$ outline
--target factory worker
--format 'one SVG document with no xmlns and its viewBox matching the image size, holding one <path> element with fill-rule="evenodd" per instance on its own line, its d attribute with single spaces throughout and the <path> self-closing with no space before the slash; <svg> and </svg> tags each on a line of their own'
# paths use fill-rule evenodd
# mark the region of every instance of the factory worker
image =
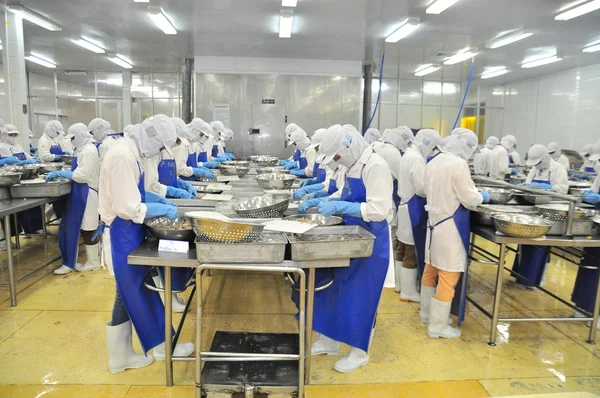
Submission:
<svg viewBox="0 0 600 398">
<path fill-rule="evenodd" d="M 512 166 L 521 164 L 521 159 L 519 154 L 516 150 L 518 142 L 516 138 L 512 135 L 507 135 L 501 138 L 500 144 L 505 148 L 508 153 L 509 157 L 509 165 Z"/>
<path fill-rule="evenodd" d="M 38 157 L 42 163 L 53 162 L 57 162 L 61 160 L 60 156 L 66 153 L 61 145 L 62 139 L 62 134 L 64 133 L 64 129 L 61 123 L 56 120 L 52 120 L 47 122 L 44 128 L 44 131 L 38 142 Z"/>
<path fill-rule="evenodd" d="M 321 334 L 311 348 L 311 355 L 339 355 L 340 341 L 351 346 L 351 353 L 334 363 L 334 369 L 340 372 L 351 372 L 367 364 L 369 360 L 368 352 L 377 310 L 389 264 L 389 224 L 393 212 L 392 195 L 392 179 L 386 162 L 370 148 L 365 139 L 359 134 L 338 125 L 323 139 L 320 149 L 327 155 L 323 162 L 327 164 L 334 161 L 348 168 L 347 177 L 343 188 L 327 199 L 319 197 L 318 211 L 324 215 L 341 214 L 346 225 L 360 225 L 375 236 L 374 253 L 368 258 L 352 259 L 348 268 L 334 269 L 335 281 L 332 286 L 315 294 L 313 328 Z"/>
<path fill-rule="evenodd" d="M 130 266 L 127 262 L 127 258 L 145 239 L 144 219 L 162 216 L 166 216 L 173 219 L 177 217 L 177 208 L 165 203 L 164 199 L 152 194 L 145 194 L 142 158 L 155 156 L 163 150 L 168 150 L 176 143 L 176 132 L 172 123 L 166 116 L 160 117 L 155 116 L 131 128 L 128 135 L 114 144 L 102 163 L 100 171 L 99 210 L 102 220 L 109 228 L 112 265 L 116 281 L 116 294 L 111 320 L 107 325 L 107 344 L 109 356 L 109 370 L 113 373 L 119 373 L 127 369 L 143 368 L 153 362 L 153 357 L 135 354 L 132 343 L 132 322 L 145 353 L 154 348 L 153 355 L 158 360 L 164 360 L 165 352 L 164 306 L 157 292 L 152 291 L 143 286 L 143 281 L 150 270 L 146 266 Z M 175 346 L 174 355 L 188 356 L 194 351 L 193 343 L 180 343 Z"/>
<path fill-rule="evenodd" d="M 567 171 L 570 169 L 570 164 L 569 160 L 566 155 L 563 154 L 562 151 L 561 147 L 555 142 L 551 142 L 547 147 L 549 153 L 553 160 L 564 166 Z"/>
<path fill-rule="evenodd" d="M 234 139 L 234 135 L 232 130 L 230 129 L 226 129 L 226 134 L 223 141 L 223 146 L 224 156 L 229 160 L 233 160 L 235 157 L 233 153 L 234 152 L 228 152 L 226 146 L 227 141 Z"/>
<path fill-rule="evenodd" d="M 370 144 L 372 144 L 377 141 L 381 138 L 382 134 L 378 129 L 372 128 L 368 128 L 364 135 L 365 140 Z"/>
<path fill-rule="evenodd" d="M 292 133 L 298 131 L 303 132 L 306 137 L 307 135 L 304 130 L 294 123 L 290 123 L 285 130 L 285 147 L 287 148 L 291 143 L 291 139 Z M 296 150 L 287 160 L 280 160 L 279 165 L 284 166 L 284 167 L 290 162 L 295 162 L 299 161 L 300 157 L 300 151 Z"/>
<path fill-rule="evenodd" d="M 586 166 L 587 170 L 594 170 L 590 172 L 592 172 L 599 173 L 598 169 L 600 168 L 600 140 L 594 144 L 594 145 L 588 158 L 588 162 Z"/>
<path fill-rule="evenodd" d="M 180 118 L 176 117 L 172 117 L 171 119 L 176 128 L 177 136 L 181 143 L 173 148 L 173 151 L 176 163 L 177 175 L 183 179 L 193 180 L 196 177 L 214 178 L 215 176 L 213 172 L 206 168 L 198 166 L 196 153 L 190 140 L 193 140 L 195 136 L 187 127 L 184 121 Z"/>
<path fill-rule="evenodd" d="M 492 136 L 487 139 L 485 144 L 483 148 L 481 148 L 480 152 L 475 154 L 474 161 L 474 171 L 476 175 L 487 176 L 489 175 L 489 160 L 488 156 L 491 154 L 492 150 L 496 148 L 500 143 L 499 138 Z"/>
<path fill-rule="evenodd" d="M 320 145 L 328 129 L 321 128 L 316 130 L 311 139 L 312 144 L 316 151 L 316 157 L 313 165 L 308 164 L 307 167 L 308 172 L 312 173 L 313 177 L 308 179 L 302 180 L 299 187 L 303 188 L 312 185 L 321 184 L 321 188 L 317 190 L 325 190 L 327 186 L 322 185 L 325 181 L 328 168 L 322 163 L 325 156 L 320 150 L 319 152 Z M 296 198 L 298 199 L 310 192 L 304 192 Z M 315 192 L 314 188 L 311 192 Z"/>
<path fill-rule="evenodd" d="M 99 270 L 101 267 L 98 240 L 94 236 L 99 224 L 98 203 L 99 156 L 97 148 L 93 143 L 88 127 L 82 123 L 76 123 L 69 128 L 67 138 L 73 140 L 73 144 L 76 150 L 71 166 L 71 171 L 56 171 L 48 173 L 46 177 L 47 181 L 59 178 L 66 178 L 71 180 L 71 191 L 59 229 L 59 246 L 62 257 L 62 265 L 54 271 L 54 275 L 62 275 L 72 272 L 74 268 L 81 272 Z M 77 264 L 80 233 L 83 237 L 87 260 L 85 264 Z"/>
<path fill-rule="evenodd" d="M 453 313 L 458 316 L 460 326 L 464 317 L 466 301 L 466 287 L 470 232 L 470 210 L 489 200 L 489 192 L 479 193 L 471 178 L 467 161 L 477 149 L 477 138 L 471 130 L 455 129 L 449 137 L 443 152 L 433 156 L 425 168 L 424 181 L 427 202 L 426 209 L 429 217 L 427 235 L 425 257 L 426 264 L 422 279 L 420 317 L 423 322 L 428 322 L 428 334 L 430 338 L 456 338 L 461 335 L 461 331 L 448 325 L 448 318 L 453 304 Z"/>
<path fill-rule="evenodd" d="M 438 153 L 441 140 L 439 133 L 431 129 L 421 129 L 413 139 L 412 133 L 401 137 L 408 145 L 400 162 L 398 172 L 398 195 L 402 199 L 397 214 L 397 237 L 399 244 L 395 253 L 396 281 L 396 291 L 401 292 L 400 301 L 420 302 L 420 295 L 417 289 L 417 280 L 421 280 L 425 265 L 425 247 L 427 219 L 424 179 L 426 160 Z"/>
<path fill-rule="evenodd" d="M 511 163 L 510 156 L 508 151 L 504 145 L 495 145 L 495 147 L 491 149 L 491 152 L 487 154 L 486 158 L 487 160 L 487 165 L 489 168 L 489 177 L 500 180 L 504 180 L 507 174 L 518 174 L 518 169 L 509 167 Z"/>
<path fill-rule="evenodd" d="M 4 129 L 0 129 L 0 155 L 1 159 L 7 159 L 13 157 L 19 160 L 15 163 L 18 165 L 38 163 L 38 159 L 31 156 L 29 151 L 25 151 L 18 141 L 18 137 L 20 134 L 13 125 L 7 124 Z"/>
<path fill-rule="evenodd" d="M 94 144 L 98 147 L 100 161 L 102 161 L 106 153 L 114 142 L 119 138 L 123 137 L 123 133 L 117 133 L 113 131 L 109 122 L 103 119 L 99 118 L 95 118 L 89 123 L 88 128 L 94 139 L 98 144 Z"/>
<path fill-rule="evenodd" d="M 542 145 L 536 144 L 531 147 L 528 152 L 528 158 L 526 165 L 532 168 L 529 173 L 526 180 L 522 185 L 537 188 L 549 190 L 565 195 L 568 191 L 568 176 L 567 171 L 564 166 L 555 161 L 550 155 L 547 148 Z M 513 270 L 519 273 L 539 286 L 542 282 L 549 253 L 549 250 L 535 246 L 521 245 L 520 250 L 521 255 L 516 257 L 513 266 Z M 524 285 L 527 287 L 533 287 L 530 283 L 521 278 L 517 278 L 517 283 Z"/>
<path fill-rule="evenodd" d="M 200 118 L 195 118 L 187 125 L 192 143 L 197 155 L 197 162 L 198 166 L 209 168 L 216 168 L 220 163 L 208 160 L 211 152 L 207 149 L 211 142 L 210 140 L 212 136 L 213 131 L 209 124 Z"/>
<path fill-rule="evenodd" d="M 226 134 L 226 130 L 224 124 L 220 121 L 214 121 L 209 123 L 209 124 L 213 131 L 212 138 L 209 139 L 210 142 L 206 144 L 207 151 L 210 155 L 214 161 L 223 162 L 229 160 L 223 156 L 218 156 L 219 149 L 218 142 L 220 138 Z"/>
<path fill-rule="evenodd" d="M 301 129 L 298 125 L 294 123 L 291 123 L 286 126 L 285 133 L 285 141 L 288 143 L 292 133 L 297 130 L 299 130 Z"/>
<path fill-rule="evenodd" d="M 593 173 L 594 171 L 594 162 L 589 160 L 594 148 L 594 144 L 586 144 L 583 149 L 579 154 L 583 159 L 584 162 L 580 170 L 581 171 L 583 171 Z"/>
<path fill-rule="evenodd" d="M 306 152 L 307 148 L 311 145 L 311 141 L 307 136 L 305 130 L 295 130 L 290 137 L 289 144 L 294 146 L 296 149 L 293 156 L 293 160 L 286 162 L 284 166 L 285 170 L 290 170 L 299 169 L 304 170 L 308 164 L 306 156 Z"/>
<path fill-rule="evenodd" d="M 311 139 L 304 135 L 294 132 L 290 138 L 291 143 L 297 147 L 301 152 L 301 158 L 296 169 L 292 169 L 290 173 L 295 176 L 313 178 L 315 171 L 315 164 L 317 156 L 317 150 L 318 144 L 314 144 Z"/>
</svg>

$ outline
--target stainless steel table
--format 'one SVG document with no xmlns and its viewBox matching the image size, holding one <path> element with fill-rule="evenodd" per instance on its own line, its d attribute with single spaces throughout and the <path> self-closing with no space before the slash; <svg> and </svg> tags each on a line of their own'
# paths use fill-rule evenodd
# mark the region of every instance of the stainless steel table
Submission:
<svg viewBox="0 0 600 398">
<path fill-rule="evenodd" d="M 572 237 L 548 236 L 544 239 L 532 239 L 516 238 L 497 234 L 493 227 L 477 225 L 471 225 L 471 248 L 470 259 L 479 263 L 497 265 L 496 281 L 492 313 L 489 312 L 471 298 L 466 297 L 473 305 L 491 319 L 491 324 L 489 345 L 496 346 L 497 326 L 499 321 L 515 322 L 520 321 L 559 321 L 580 322 L 591 321 L 588 343 L 595 344 L 597 325 L 600 309 L 600 279 L 596 295 L 593 314 L 589 314 L 585 311 L 575 306 L 538 285 L 533 285 L 538 289 L 569 307 L 589 316 L 582 318 L 569 318 L 565 317 L 549 318 L 499 318 L 500 302 L 504 275 L 503 271 L 506 270 L 517 276 L 523 276 L 504 266 L 507 250 L 507 245 L 512 244 L 565 248 L 573 248 L 600 247 L 600 237 L 592 237 L 578 236 Z M 499 248 L 499 254 L 497 255 L 475 245 L 474 239 L 476 235 L 497 244 Z M 486 259 L 471 257 L 474 252 Z M 564 257 L 568 261 L 572 261 Z"/>
</svg>

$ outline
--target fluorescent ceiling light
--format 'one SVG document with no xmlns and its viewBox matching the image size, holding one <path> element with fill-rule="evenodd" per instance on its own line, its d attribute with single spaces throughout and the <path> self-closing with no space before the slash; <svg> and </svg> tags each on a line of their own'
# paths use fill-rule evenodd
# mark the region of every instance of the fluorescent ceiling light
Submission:
<svg viewBox="0 0 600 398">
<path fill-rule="evenodd" d="M 126 58 L 121 55 L 117 54 L 109 54 L 108 56 L 109 60 L 118 65 L 122 67 L 127 69 L 131 69 L 132 65 L 130 61 Z"/>
<path fill-rule="evenodd" d="M 279 30 L 279 38 L 291 38 L 292 29 L 293 25 L 293 10 L 282 10 L 280 15 Z"/>
<path fill-rule="evenodd" d="M 593 0 L 586 3 L 570 9 L 555 16 L 555 20 L 564 21 L 572 19 L 580 16 L 594 11 L 600 8 L 600 0 Z"/>
<path fill-rule="evenodd" d="M 429 6 L 426 10 L 427 15 L 428 14 L 440 14 L 448 8 L 455 4 L 458 0 L 437 0 Z"/>
<path fill-rule="evenodd" d="M 587 45 L 583 50 L 583 52 L 589 52 L 587 53 L 600 51 L 600 41 L 596 41 Z M 0 45 L 0 50 L 1 48 L 1 43 Z"/>
<path fill-rule="evenodd" d="M 533 31 L 527 31 L 522 30 L 515 32 L 490 40 L 486 44 L 486 48 L 495 49 L 524 39 L 533 35 Z"/>
<path fill-rule="evenodd" d="M 296 7 L 297 5 L 297 0 L 282 0 L 282 6 L 285 7 Z"/>
<path fill-rule="evenodd" d="M 177 30 L 173 25 L 164 12 L 161 7 L 149 6 L 148 9 L 148 15 L 152 20 L 165 34 L 172 35 L 177 34 Z"/>
<path fill-rule="evenodd" d="M 86 38 L 83 38 L 79 39 L 71 39 L 72 42 L 86 49 L 98 54 L 103 53 L 105 53 L 105 50 L 101 47 L 99 45 L 95 44 L 90 41 L 85 39 Z"/>
<path fill-rule="evenodd" d="M 419 77 L 427 75 L 437 71 L 440 69 L 440 65 L 432 64 L 424 64 L 426 65 L 421 65 L 415 72 L 415 76 Z"/>
<path fill-rule="evenodd" d="M 403 22 L 401 26 L 388 36 L 385 40 L 385 42 L 394 43 L 406 37 L 412 33 L 419 28 L 420 24 L 418 18 L 408 18 Z"/>
<path fill-rule="evenodd" d="M 474 57 L 478 54 L 476 48 L 466 48 L 461 50 L 456 54 L 448 58 L 444 61 L 444 65 L 453 65 L 466 60 Z"/>
<path fill-rule="evenodd" d="M 541 58 L 536 59 L 526 62 L 521 65 L 522 68 L 531 68 L 540 66 L 556 62 L 561 61 L 563 58 L 556 55 L 552 55 L 552 56 Z"/>
<path fill-rule="evenodd" d="M 8 5 L 7 9 L 14 14 L 35 24 L 41 27 L 51 31 L 61 31 L 62 27 L 58 25 L 44 17 L 26 8 L 19 6 L 12 6 Z"/>
<path fill-rule="evenodd" d="M 503 75 L 509 73 L 508 69 L 504 66 L 499 66 L 501 67 L 495 67 L 486 69 L 482 74 L 481 77 L 482 79 L 486 79 L 495 77 Z"/>
<path fill-rule="evenodd" d="M 139 3 L 147 3 L 151 0 L 134 0 L 134 2 Z"/>
<path fill-rule="evenodd" d="M 48 68 L 52 68 L 52 69 L 56 68 L 56 64 L 52 61 L 44 58 L 38 55 L 31 53 L 24 58 L 29 61 L 40 65 Z"/>
</svg>

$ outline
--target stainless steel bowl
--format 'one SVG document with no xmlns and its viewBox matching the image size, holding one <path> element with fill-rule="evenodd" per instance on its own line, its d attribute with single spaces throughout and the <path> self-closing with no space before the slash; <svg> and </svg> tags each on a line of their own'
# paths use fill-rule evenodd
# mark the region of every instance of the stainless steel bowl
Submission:
<svg viewBox="0 0 600 398">
<path fill-rule="evenodd" d="M 527 193 L 520 193 L 516 192 L 513 196 L 516 201 L 520 204 L 525 205 L 538 205 L 547 204 L 552 201 L 552 196 L 548 195 L 538 195 Z"/>
<path fill-rule="evenodd" d="M 510 178 L 510 183 L 514 185 L 518 185 L 525 182 L 526 180 L 526 176 L 522 175 L 511 175 Z"/>
<path fill-rule="evenodd" d="M 290 174 L 290 170 L 286 170 L 281 167 L 266 167 L 264 168 L 256 169 L 258 175 L 271 174 L 277 173 L 282 174 Z"/>
<path fill-rule="evenodd" d="M 568 218 L 569 205 L 565 204 L 555 203 L 556 204 L 539 205 L 535 206 L 541 216 L 550 220 L 556 221 L 560 221 L 567 220 Z M 577 207 L 575 207 L 574 215 L 574 219 L 585 219 L 590 218 L 594 216 L 594 212 L 592 211 Z"/>
<path fill-rule="evenodd" d="M 192 224 L 185 218 L 177 218 L 172 220 L 167 217 L 159 217 L 145 220 L 144 223 L 152 235 L 159 239 L 175 240 L 182 241 L 194 241 L 194 233 L 192 229 Z"/>
<path fill-rule="evenodd" d="M 260 224 L 245 223 L 224 219 L 209 218 L 194 214 L 203 212 L 189 212 L 184 215 L 190 219 L 194 233 L 197 235 L 199 240 L 211 242 L 229 243 L 252 242 L 259 238 L 265 226 Z"/>
<path fill-rule="evenodd" d="M 507 205 L 486 205 L 479 205 L 471 214 L 472 220 L 475 224 L 493 226 L 492 215 L 496 213 L 525 214 L 536 214 L 536 212 L 533 208 L 527 209 L 523 209 L 515 206 Z"/>
<path fill-rule="evenodd" d="M 285 174 L 277 173 L 273 173 L 271 174 L 265 174 L 257 176 L 257 181 L 260 187 L 264 189 L 290 189 L 296 180 L 295 176 Z"/>
<path fill-rule="evenodd" d="M 66 164 L 71 165 L 72 161 L 72 159 L 76 156 L 70 155 L 61 155 L 60 157 L 62 162 Z"/>
<path fill-rule="evenodd" d="M 576 195 L 578 196 L 581 190 L 587 190 L 591 188 L 592 184 L 589 182 L 569 182 L 569 187 L 568 194 L 572 195 Z"/>
<path fill-rule="evenodd" d="M 58 171 L 63 169 L 63 163 L 55 162 L 53 163 L 45 163 L 39 164 L 39 168 L 38 172 L 44 174 L 54 171 Z"/>
<path fill-rule="evenodd" d="M 261 155 L 263 156 L 258 156 L 251 160 L 259 166 L 262 167 L 276 166 L 279 162 L 279 158 L 274 156 L 269 156 Z"/>
<path fill-rule="evenodd" d="M 276 218 L 281 217 L 283 213 L 287 210 L 291 196 L 289 195 L 272 195 L 270 194 L 261 196 L 245 199 L 232 206 L 232 209 L 240 216 L 252 218 Z"/>
<path fill-rule="evenodd" d="M 14 172 L 1 172 L 0 175 L 0 186 L 3 187 L 8 187 L 13 185 L 18 184 L 21 179 L 22 175 L 22 173 Z"/>
<path fill-rule="evenodd" d="M 542 237 L 551 229 L 553 222 L 538 216 L 515 214 L 496 213 L 492 215 L 495 228 L 504 234 L 513 237 L 524 238 L 528 238 L 530 239 Z"/>
<path fill-rule="evenodd" d="M 235 176 L 242 177 L 249 173 L 249 167 L 230 166 L 228 165 L 220 165 L 220 170 L 223 175 L 230 176 Z"/>
<path fill-rule="evenodd" d="M 330 226 L 339 225 L 343 224 L 343 219 L 339 217 L 333 216 L 326 217 L 320 214 L 301 214 L 297 215 L 293 215 L 285 217 L 284 220 L 291 221 L 296 221 L 309 223 L 313 224 L 317 224 L 319 226 Z"/>
<path fill-rule="evenodd" d="M 490 195 L 490 199 L 489 204 L 493 204 L 502 205 L 507 204 L 513 198 L 514 192 L 510 190 L 502 188 L 488 187 L 480 187 L 478 192 L 488 192 Z"/>
<path fill-rule="evenodd" d="M 39 169 L 39 165 L 35 164 L 29 164 L 31 165 L 13 166 L 6 166 L 3 168 L 7 171 L 22 173 L 22 175 L 21 180 L 25 180 L 30 179 L 36 175 Z"/>
<path fill-rule="evenodd" d="M 249 161 L 229 161 L 221 163 L 224 166 L 233 166 L 237 167 L 248 168 L 249 167 L 251 162 Z"/>
</svg>

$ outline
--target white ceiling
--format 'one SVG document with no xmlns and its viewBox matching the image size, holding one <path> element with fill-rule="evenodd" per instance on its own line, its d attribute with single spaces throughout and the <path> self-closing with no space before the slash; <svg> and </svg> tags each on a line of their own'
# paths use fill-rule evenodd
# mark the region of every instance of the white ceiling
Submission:
<svg viewBox="0 0 600 398">
<path fill-rule="evenodd" d="M 378 66 L 384 37 L 393 31 L 398 22 L 408 16 L 420 18 L 423 25 L 412 35 L 396 44 L 386 44 L 386 76 L 411 77 L 419 64 L 439 61 L 437 53 L 453 52 L 469 45 L 484 50 L 475 59 L 477 77 L 485 66 L 506 65 L 514 71 L 507 75 L 489 80 L 490 84 L 498 84 L 532 77 L 577 66 L 600 63 L 600 52 L 593 54 L 580 52 L 584 45 L 600 38 L 600 10 L 566 22 L 554 21 L 553 16 L 571 0 L 462 0 L 440 15 L 425 15 L 425 9 L 433 0 L 299 0 L 295 12 L 292 39 L 278 39 L 278 17 L 281 7 L 281 0 L 153 0 L 149 3 L 135 3 L 131 0 L 23 0 L 19 3 L 46 16 L 63 27 L 62 32 L 50 32 L 25 21 L 26 51 L 33 51 L 53 59 L 60 69 L 79 69 L 103 71 L 121 70 L 102 55 L 97 55 L 71 43 L 70 38 L 85 35 L 103 43 L 107 50 L 128 56 L 135 65 L 134 70 L 175 71 L 179 69 L 181 58 L 197 55 L 283 57 L 374 61 Z M 496 50 L 485 50 L 485 42 L 501 32 L 519 28 L 533 29 L 537 32 L 532 37 Z M 555 64 L 526 70 L 519 67 L 523 59 L 532 54 L 554 47 L 566 58 Z M 162 6 L 180 32 L 173 36 L 164 35 L 149 19 L 146 12 L 149 4 Z M 464 79 L 468 71 L 468 62 L 461 67 L 445 68 L 430 77 Z M 44 69 L 28 62 L 29 69 Z M 20 4 L 5 0 L 0 3 Z"/>
</svg>

